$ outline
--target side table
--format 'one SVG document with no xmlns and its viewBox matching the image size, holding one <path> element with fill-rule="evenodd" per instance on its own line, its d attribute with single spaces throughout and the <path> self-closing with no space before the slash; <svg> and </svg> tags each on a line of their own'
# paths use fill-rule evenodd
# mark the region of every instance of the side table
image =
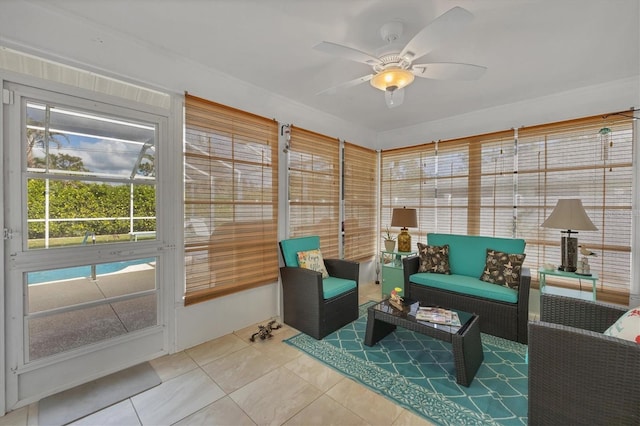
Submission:
<svg viewBox="0 0 640 426">
<path fill-rule="evenodd" d="M 571 272 L 562 271 L 558 270 L 548 270 L 541 267 L 538 271 L 539 276 L 540 290 L 541 294 L 547 292 L 545 293 L 550 293 L 549 289 L 546 288 L 546 276 L 552 276 L 578 280 L 581 282 L 583 280 L 591 282 L 592 286 L 592 300 L 596 300 L 597 296 L 596 291 L 598 276 L 595 272 L 590 275 L 582 275 Z"/>
<path fill-rule="evenodd" d="M 416 255 L 416 251 L 409 252 L 389 251 L 381 251 L 381 258 L 382 284 L 382 294 L 383 298 L 389 296 L 391 292 L 395 287 L 399 287 L 404 290 L 404 276 L 402 259 L 406 257 Z M 399 295 L 404 296 L 403 291 Z"/>
</svg>

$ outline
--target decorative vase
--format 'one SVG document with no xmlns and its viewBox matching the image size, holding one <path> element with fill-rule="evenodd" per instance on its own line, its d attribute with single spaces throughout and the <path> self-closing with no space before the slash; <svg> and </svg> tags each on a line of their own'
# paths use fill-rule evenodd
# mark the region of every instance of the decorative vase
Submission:
<svg viewBox="0 0 640 426">
<path fill-rule="evenodd" d="M 393 252 L 395 249 L 395 240 L 391 240 L 387 239 L 384 242 L 385 247 L 385 251 L 389 252 Z"/>
</svg>

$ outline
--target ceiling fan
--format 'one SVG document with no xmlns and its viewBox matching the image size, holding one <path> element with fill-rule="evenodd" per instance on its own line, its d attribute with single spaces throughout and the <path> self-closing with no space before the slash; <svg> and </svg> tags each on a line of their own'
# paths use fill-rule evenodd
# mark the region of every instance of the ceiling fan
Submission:
<svg viewBox="0 0 640 426">
<path fill-rule="evenodd" d="M 317 94 L 333 94 L 341 90 L 369 81 L 372 86 L 385 92 L 385 103 L 390 108 L 398 106 L 404 101 L 404 88 L 413 82 L 415 77 L 446 80 L 474 80 L 480 78 L 486 70 L 486 67 L 472 64 L 443 62 L 414 64 L 413 61 L 422 57 L 434 49 L 448 38 L 453 36 L 473 19 L 473 15 L 464 8 L 454 7 L 432 21 L 420 31 L 402 49 L 386 50 L 381 56 L 375 56 L 350 47 L 326 41 L 317 44 L 314 49 L 336 56 L 372 66 L 374 73 L 351 80 L 322 91 Z M 403 24 L 399 22 L 391 22 L 382 26 L 380 32 L 382 37 L 388 44 L 387 48 L 392 48 L 403 32 Z"/>
</svg>

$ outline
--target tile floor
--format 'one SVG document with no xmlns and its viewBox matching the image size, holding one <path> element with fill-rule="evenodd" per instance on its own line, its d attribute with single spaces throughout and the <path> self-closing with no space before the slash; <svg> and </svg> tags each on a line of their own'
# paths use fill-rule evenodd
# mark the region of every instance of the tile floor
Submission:
<svg viewBox="0 0 640 426">
<path fill-rule="evenodd" d="M 392 425 L 431 425 L 431 423 L 338 373 L 281 341 L 299 332 L 287 326 L 275 331 L 272 340 L 250 342 L 249 338 L 257 329 L 256 324 L 244 329 L 175 354 L 165 356 L 150 362 L 164 382 L 158 386 L 78 421 L 71 425 L 105 426 L 152 425 Z M 34 403 L 10 413 L 0 419 L 0 426 L 38 426 L 38 404 Z M 380 299 L 381 286 L 371 283 L 360 286 L 360 303 Z M 537 317 L 537 291 L 532 290 L 530 309 L 532 320 Z"/>
<path fill-rule="evenodd" d="M 282 342 L 298 332 L 286 326 L 274 332 L 272 340 L 250 342 L 249 337 L 258 329 L 255 325 L 175 354 L 164 356 L 151 362 L 164 383 L 156 387 L 73 423 L 79 425 L 267 425 L 431 425 L 427 421 L 329 368 Z M 0 426 L 38 426 L 38 407 L 35 403 L 10 413 L 0 419 Z M 380 299 L 380 286 L 372 283 L 360 285 L 360 303 Z"/>
</svg>

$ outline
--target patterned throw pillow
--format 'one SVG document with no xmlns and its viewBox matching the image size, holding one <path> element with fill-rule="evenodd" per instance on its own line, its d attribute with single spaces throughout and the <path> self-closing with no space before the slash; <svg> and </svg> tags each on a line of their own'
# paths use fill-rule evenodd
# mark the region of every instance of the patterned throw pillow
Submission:
<svg viewBox="0 0 640 426">
<path fill-rule="evenodd" d="M 437 246 L 431 246 L 417 242 L 419 253 L 420 263 L 418 272 L 427 272 L 443 274 L 451 274 L 449 262 L 449 245 Z"/>
<path fill-rule="evenodd" d="M 606 335 L 611 336 L 631 341 L 640 344 L 640 305 L 638 307 L 631 309 L 624 314 L 612 325 L 603 333 Z"/>
<path fill-rule="evenodd" d="M 320 249 L 313 249 L 315 250 L 303 251 L 297 253 L 299 266 L 302 268 L 309 269 L 313 270 L 317 272 L 321 272 L 323 279 L 329 276 L 324 264 L 323 258 Z"/>
<path fill-rule="evenodd" d="M 520 277 L 522 269 L 522 265 L 525 259 L 526 254 L 510 254 L 490 249 L 487 249 L 486 263 L 484 271 L 480 278 L 483 281 L 511 288 L 517 290 L 519 286 Z"/>
</svg>

